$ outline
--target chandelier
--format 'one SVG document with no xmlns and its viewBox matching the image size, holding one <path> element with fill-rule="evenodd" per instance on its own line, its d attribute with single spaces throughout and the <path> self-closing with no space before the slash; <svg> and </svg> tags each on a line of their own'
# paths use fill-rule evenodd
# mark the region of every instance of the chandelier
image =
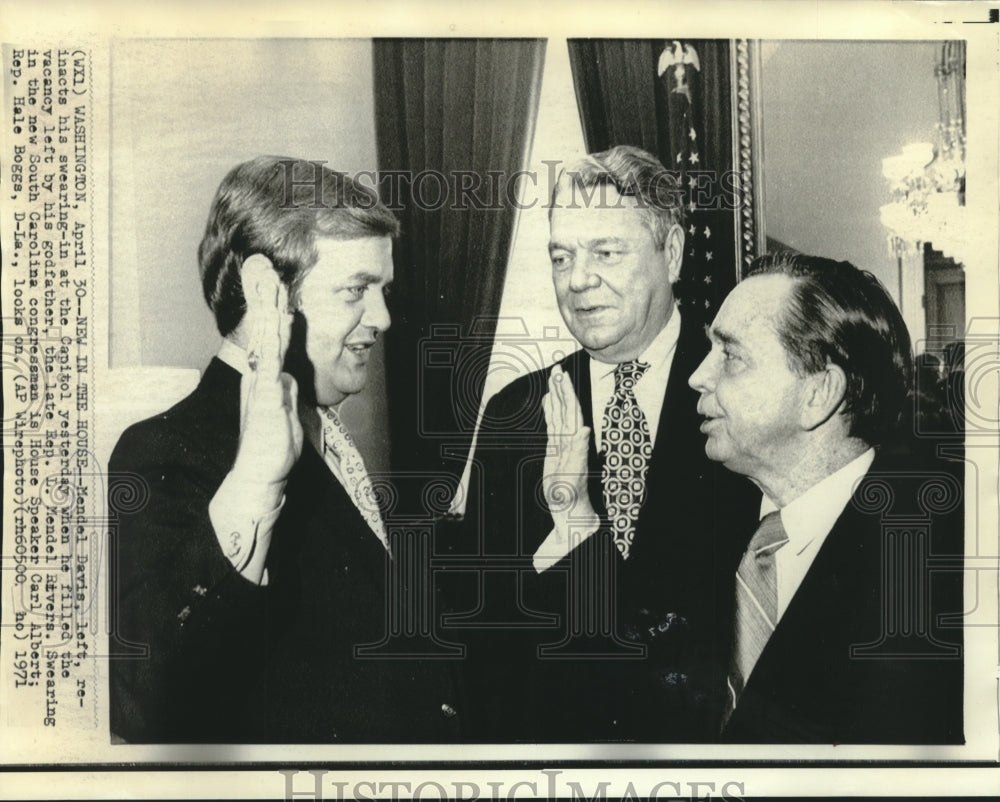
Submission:
<svg viewBox="0 0 1000 802">
<path fill-rule="evenodd" d="M 938 92 L 939 114 L 934 143 L 919 143 L 905 146 L 900 153 L 882 160 L 882 173 L 890 183 L 891 202 L 880 209 L 880 221 L 889 231 L 889 247 L 894 256 L 900 257 L 920 250 L 925 241 L 957 261 L 962 263 L 966 236 L 965 191 L 965 41 L 943 43 L 940 61 L 935 68 Z"/>
</svg>

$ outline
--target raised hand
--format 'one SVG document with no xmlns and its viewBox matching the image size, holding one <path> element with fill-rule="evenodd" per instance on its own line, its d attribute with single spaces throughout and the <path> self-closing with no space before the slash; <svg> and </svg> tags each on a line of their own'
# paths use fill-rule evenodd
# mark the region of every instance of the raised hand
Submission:
<svg viewBox="0 0 1000 802">
<path fill-rule="evenodd" d="M 303 431 L 297 408 L 298 383 L 282 367 L 291 335 L 292 315 L 288 308 L 288 292 L 267 258 L 257 253 L 244 261 L 242 278 L 247 310 L 244 322 L 249 368 L 241 383 L 241 421 L 239 445 L 234 465 L 213 499 L 210 512 L 223 551 L 236 568 L 247 578 L 258 584 L 262 581 L 274 523 L 288 475 L 302 453 Z"/>
<path fill-rule="evenodd" d="M 288 289 L 279 279 L 269 260 L 256 253 L 245 261 L 243 267 L 243 284 L 247 307 L 244 323 L 247 335 L 247 350 L 251 370 L 244 375 L 241 387 L 241 429 L 239 449 L 233 471 L 239 476 L 262 486 L 282 485 L 302 452 L 303 432 L 297 410 L 297 384 L 294 378 L 281 371 L 290 338 L 293 315 L 288 308 Z"/>
<path fill-rule="evenodd" d="M 588 455 L 590 428 L 584 426 L 580 404 L 570 378 L 557 364 L 552 370 L 548 382 L 549 389 L 542 402 L 548 437 L 548 445 L 543 465 L 543 489 L 558 535 L 568 538 L 570 521 L 575 528 L 582 527 L 588 529 L 595 527 L 598 521 L 587 491 Z"/>
</svg>

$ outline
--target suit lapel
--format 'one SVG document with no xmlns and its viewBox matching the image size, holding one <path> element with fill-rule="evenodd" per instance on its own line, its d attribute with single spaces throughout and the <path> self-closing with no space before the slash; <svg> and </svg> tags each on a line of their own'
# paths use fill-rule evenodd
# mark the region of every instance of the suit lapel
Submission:
<svg viewBox="0 0 1000 802">
<path fill-rule="evenodd" d="M 747 689 L 767 684 L 774 669 L 787 670 L 790 661 L 811 665 L 816 659 L 814 644 L 842 644 L 845 656 L 853 638 L 852 631 L 862 620 L 855 608 L 871 603 L 861 589 L 874 581 L 869 569 L 877 567 L 878 543 L 865 542 L 872 533 L 872 518 L 863 514 L 852 500 L 834 523 L 762 653 L 747 685 Z M 836 669 L 831 665 L 816 665 L 811 668 L 814 683 L 823 683 L 822 674 Z"/>
<path fill-rule="evenodd" d="M 588 489 L 592 505 L 597 514 L 602 516 L 606 513 L 601 478 L 603 459 L 597 450 L 594 432 L 593 405 L 589 355 L 582 349 L 573 353 L 562 362 L 563 368 L 571 380 L 581 406 L 583 425 L 591 429 L 588 447 Z"/>
<path fill-rule="evenodd" d="M 688 380 L 707 352 L 708 342 L 701 331 L 692 325 L 683 324 L 672 362 L 658 424 L 657 435 L 650 467 L 650 475 L 653 476 L 658 464 L 675 461 L 664 454 L 676 453 L 679 447 L 688 448 L 692 441 L 701 439 L 697 423 L 698 418 L 697 409 L 698 393 L 688 385 Z"/>
<path fill-rule="evenodd" d="M 349 572 L 352 582 L 364 576 L 365 582 L 375 589 L 385 584 L 385 550 L 351 500 L 349 495 L 311 444 L 306 442 L 300 457 L 288 478 L 285 505 L 272 546 L 276 576 L 308 577 L 323 584 L 342 582 L 341 572 Z M 336 589 L 331 586 L 328 591 L 335 593 Z"/>
<path fill-rule="evenodd" d="M 642 560 L 645 555 L 662 554 L 668 543 L 674 541 L 668 528 L 677 519 L 673 512 L 680 501 L 691 501 L 687 497 L 692 489 L 692 483 L 698 481 L 704 473 L 707 458 L 698 428 L 697 393 L 689 387 L 687 380 L 707 350 L 707 341 L 693 326 L 682 326 L 668 379 L 658 425 L 657 434 L 646 480 L 646 496 L 636 524 L 636 536 L 630 559 Z"/>
<path fill-rule="evenodd" d="M 593 423 L 592 400 L 592 392 L 589 367 L 590 359 L 586 351 L 581 349 L 573 353 L 562 361 L 561 366 L 571 380 L 577 396 L 580 402 L 584 425 L 592 427 Z"/>
</svg>

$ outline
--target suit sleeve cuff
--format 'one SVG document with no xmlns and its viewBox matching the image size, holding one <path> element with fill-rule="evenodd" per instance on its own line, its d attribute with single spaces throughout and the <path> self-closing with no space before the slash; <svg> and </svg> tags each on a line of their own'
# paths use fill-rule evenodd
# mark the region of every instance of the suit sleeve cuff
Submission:
<svg viewBox="0 0 1000 802">
<path fill-rule="evenodd" d="M 533 555 L 533 566 L 538 575 L 550 569 L 591 536 L 600 528 L 600 520 L 595 516 L 593 520 L 583 524 L 576 524 L 571 527 L 565 522 L 556 522 L 552 530 Z"/>
</svg>

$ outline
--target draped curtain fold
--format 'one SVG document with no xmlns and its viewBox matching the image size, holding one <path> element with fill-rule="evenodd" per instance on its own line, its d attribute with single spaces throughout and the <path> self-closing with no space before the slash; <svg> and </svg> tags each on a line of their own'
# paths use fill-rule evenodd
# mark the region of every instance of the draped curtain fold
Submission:
<svg viewBox="0 0 1000 802">
<path fill-rule="evenodd" d="M 394 248 L 395 280 L 390 306 L 394 321 L 386 341 L 386 368 L 393 472 L 444 470 L 457 479 L 471 441 L 488 364 L 516 218 L 513 189 L 514 175 L 526 165 L 536 115 L 545 40 L 445 40 L 375 39 L 374 44 L 375 117 L 381 195 L 401 219 L 403 233 Z M 446 448 L 454 457 L 441 456 Z"/>
<path fill-rule="evenodd" d="M 680 281 L 674 286 L 684 314 L 706 322 L 711 320 L 728 291 L 734 286 L 740 259 L 734 232 L 740 197 L 733 169 L 733 145 L 729 40 L 628 40 L 570 39 L 568 45 L 575 90 L 588 153 L 620 145 L 635 145 L 656 155 L 669 171 L 676 172 L 685 206 L 685 255 Z"/>
</svg>

